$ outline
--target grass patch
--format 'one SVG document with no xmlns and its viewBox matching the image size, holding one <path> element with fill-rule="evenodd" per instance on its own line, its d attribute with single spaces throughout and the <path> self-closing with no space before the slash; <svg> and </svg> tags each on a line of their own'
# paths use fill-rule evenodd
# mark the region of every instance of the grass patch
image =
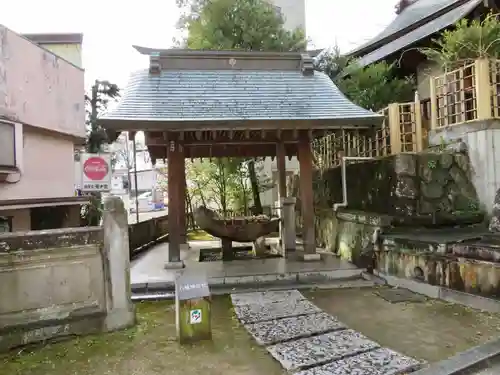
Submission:
<svg viewBox="0 0 500 375">
<path fill-rule="evenodd" d="M 194 231 L 189 231 L 187 234 L 187 239 L 190 241 L 207 241 L 214 240 L 214 237 L 202 230 L 192 230 Z"/>
<path fill-rule="evenodd" d="M 82 337 L 37 348 L 21 349 L 0 356 L 0 375 L 43 375 L 47 374 L 60 375 L 118 375 L 139 374 L 143 375 L 194 374 L 214 375 L 227 374 L 241 375 L 282 374 L 280 367 L 262 348 L 257 346 L 233 315 L 231 303 L 228 296 L 214 298 L 212 308 L 213 341 L 183 346 L 177 343 L 175 321 L 175 306 L 169 302 L 149 302 L 137 304 L 138 325 L 133 328 L 113 333 Z"/>
</svg>

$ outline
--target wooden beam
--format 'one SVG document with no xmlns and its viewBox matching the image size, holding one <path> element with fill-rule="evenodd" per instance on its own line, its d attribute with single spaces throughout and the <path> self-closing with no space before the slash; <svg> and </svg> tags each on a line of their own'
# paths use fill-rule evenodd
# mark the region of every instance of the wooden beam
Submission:
<svg viewBox="0 0 500 375">
<path fill-rule="evenodd" d="M 302 235 L 304 250 L 305 254 L 313 254 L 316 252 L 315 233 L 314 205 L 313 190 L 313 161 L 310 141 L 306 132 L 300 132 L 298 149 L 299 157 L 300 173 L 299 180 L 301 203 L 302 223 L 303 221 Z"/>
<path fill-rule="evenodd" d="M 169 140 L 169 145 L 167 149 L 168 157 L 167 156 L 168 178 L 168 225 L 169 235 L 168 258 L 168 263 L 177 263 L 181 261 L 180 254 L 181 235 L 180 220 L 180 211 L 179 198 L 181 193 L 179 187 L 180 187 L 178 174 L 183 161 L 183 156 L 180 149 L 178 140 L 176 134 L 168 134 Z"/>
<path fill-rule="evenodd" d="M 276 154 L 277 164 L 278 175 L 279 199 L 287 197 L 286 178 L 286 152 L 285 145 L 282 141 L 277 144 Z"/>
</svg>

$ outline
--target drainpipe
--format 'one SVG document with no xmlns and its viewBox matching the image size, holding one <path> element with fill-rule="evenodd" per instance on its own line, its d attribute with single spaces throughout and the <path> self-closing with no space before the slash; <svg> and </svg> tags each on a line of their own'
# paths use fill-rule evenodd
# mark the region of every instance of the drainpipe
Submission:
<svg viewBox="0 0 500 375">
<path fill-rule="evenodd" d="M 335 213 L 339 208 L 343 208 L 347 207 L 348 203 L 347 195 L 346 172 L 346 167 L 347 161 L 369 160 L 373 160 L 375 158 L 371 157 L 347 157 L 343 156 L 342 158 L 341 156 L 341 175 L 342 193 L 343 201 L 340 203 L 336 203 L 332 206 Z"/>
</svg>

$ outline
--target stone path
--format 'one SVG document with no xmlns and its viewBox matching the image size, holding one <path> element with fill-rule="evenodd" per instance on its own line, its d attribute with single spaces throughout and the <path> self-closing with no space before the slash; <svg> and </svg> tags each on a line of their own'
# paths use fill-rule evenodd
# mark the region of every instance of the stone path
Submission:
<svg viewBox="0 0 500 375">
<path fill-rule="evenodd" d="M 284 291 L 237 293 L 231 295 L 236 315 L 259 345 L 264 345 L 269 352 L 287 371 L 301 375 L 402 375 L 415 371 L 422 367 L 422 362 L 403 355 L 387 348 L 383 348 L 374 341 L 351 329 L 310 302 L 297 290 Z"/>
</svg>

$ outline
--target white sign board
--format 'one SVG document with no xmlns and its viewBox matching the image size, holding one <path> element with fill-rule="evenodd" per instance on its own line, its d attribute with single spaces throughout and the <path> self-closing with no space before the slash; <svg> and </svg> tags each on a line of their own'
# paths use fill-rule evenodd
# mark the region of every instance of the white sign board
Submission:
<svg viewBox="0 0 500 375">
<path fill-rule="evenodd" d="M 200 309 L 190 310 L 190 324 L 200 324 L 202 321 L 202 310 Z"/>
<path fill-rule="evenodd" d="M 111 190 L 111 179 L 112 175 L 111 166 L 111 158 L 110 154 L 93 154 L 83 153 L 80 159 L 82 175 L 81 191 L 86 192 L 106 192 Z"/>
</svg>

